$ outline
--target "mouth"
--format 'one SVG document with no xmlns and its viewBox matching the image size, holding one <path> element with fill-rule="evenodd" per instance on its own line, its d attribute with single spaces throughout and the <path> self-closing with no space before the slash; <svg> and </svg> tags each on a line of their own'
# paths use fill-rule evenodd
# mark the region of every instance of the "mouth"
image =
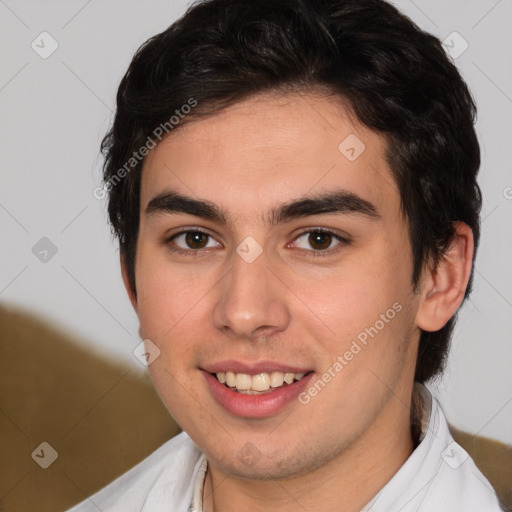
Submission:
<svg viewBox="0 0 512 512">
<path fill-rule="evenodd" d="M 271 393 L 278 389 L 288 386 L 303 379 L 307 375 L 312 372 L 303 372 L 299 373 L 275 371 L 273 372 L 263 372 L 252 375 L 245 373 L 236 373 L 232 371 L 222 372 L 210 373 L 221 384 L 232 391 L 242 394 L 249 395 L 259 395 Z"/>
<path fill-rule="evenodd" d="M 232 415 L 242 418 L 262 419 L 276 415 L 296 403 L 299 395 L 308 385 L 315 375 L 314 370 L 267 361 L 263 361 L 253 364 L 229 360 L 210 365 L 201 369 L 206 384 L 214 400 L 226 411 Z"/>
</svg>

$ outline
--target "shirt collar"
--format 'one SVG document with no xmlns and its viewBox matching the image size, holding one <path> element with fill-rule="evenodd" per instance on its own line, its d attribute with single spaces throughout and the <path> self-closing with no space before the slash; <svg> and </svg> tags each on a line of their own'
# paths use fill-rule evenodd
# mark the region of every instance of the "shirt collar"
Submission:
<svg viewBox="0 0 512 512">
<path fill-rule="evenodd" d="M 193 493 L 191 506 L 189 512 L 203 512 L 203 491 L 204 485 L 208 464 L 207 457 L 203 453 L 202 459 L 195 481 Z"/>
</svg>

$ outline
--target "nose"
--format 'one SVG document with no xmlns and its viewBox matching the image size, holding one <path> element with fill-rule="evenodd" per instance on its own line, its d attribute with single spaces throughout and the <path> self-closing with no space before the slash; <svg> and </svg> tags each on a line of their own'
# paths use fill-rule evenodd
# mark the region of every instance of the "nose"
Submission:
<svg viewBox="0 0 512 512">
<path fill-rule="evenodd" d="M 276 270 L 271 270 L 264 251 L 256 260 L 249 263 L 237 254 L 233 254 L 233 265 L 218 290 L 219 296 L 213 310 L 213 323 L 216 328 L 237 339 L 255 340 L 259 337 L 271 336 L 275 332 L 285 330 L 290 321 L 290 312 L 286 302 L 286 294 L 280 281 L 276 277 Z"/>
</svg>

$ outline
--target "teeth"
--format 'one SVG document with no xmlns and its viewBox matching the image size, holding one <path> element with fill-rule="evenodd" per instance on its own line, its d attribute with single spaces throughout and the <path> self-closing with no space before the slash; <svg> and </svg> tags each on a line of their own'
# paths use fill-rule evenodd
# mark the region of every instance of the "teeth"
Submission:
<svg viewBox="0 0 512 512">
<path fill-rule="evenodd" d="M 226 372 L 226 384 L 230 387 L 235 387 L 236 381 L 236 377 L 234 373 L 232 372 Z"/>
<path fill-rule="evenodd" d="M 271 375 L 271 387 L 274 388 L 282 386 L 284 382 L 284 374 L 281 372 L 273 372 Z"/>
<path fill-rule="evenodd" d="M 252 379 L 250 375 L 244 374 L 237 374 L 236 377 L 236 381 L 235 385 L 238 391 L 239 390 L 247 390 L 251 389 L 252 383 Z"/>
<path fill-rule="evenodd" d="M 294 373 L 285 373 L 284 376 L 284 383 L 285 381 L 288 385 L 289 384 L 293 383 L 294 379 Z"/>
<path fill-rule="evenodd" d="M 252 378 L 252 384 L 251 388 L 256 391 L 267 391 L 270 387 L 270 378 L 268 374 L 266 373 L 260 373 L 262 374 L 254 375 Z"/>
<path fill-rule="evenodd" d="M 304 377 L 305 373 L 293 373 L 289 372 L 285 373 L 281 372 L 264 373 L 260 373 L 252 376 L 248 374 L 229 372 L 217 372 L 216 376 L 220 383 L 225 384 L 229 387 L 233 388 L 245 394 L 257 394 L 257 392 L 267 392 L 272 388 L 278 388 L 286 384 L 291 384 L 295 381 L 299 381 Z"/>
</svg>

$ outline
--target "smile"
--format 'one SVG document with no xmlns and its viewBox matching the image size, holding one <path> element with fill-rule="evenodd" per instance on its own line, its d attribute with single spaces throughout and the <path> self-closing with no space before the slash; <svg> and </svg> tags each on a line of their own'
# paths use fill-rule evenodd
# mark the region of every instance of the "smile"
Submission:
<svg viewBox="0 0 512 512">
<path fill-rule="evenodd" d="M 215 376 L 219 382 L 228 388 L 239 393 L 250 395 L 257 394 L 263 394 L 273 392 L 275 389 L 292 384 L 295 381 L 300 381 L 305 375 L 305 373 L 280 372 L 276 371 L 269 373 L 264 372 L 253 375 L 229 371 L 227 372 L 216 372 Z"/>
<path fill-rule="evenodd" d="M 283 411 L 294 403 L 299 404 L 298 397 L 304 390 L 315 376 L 315 372 L 304 367 L 292 367 L 288 365 L 271 362 L 260 362 L 256 364 L 246 364 L 232 360 L 209 365 L 202 369 L 201 373 L 212 397 L 216 403 L 231 415 L 241 418 L 247 418 L 260 419 L 273 416 Z"/>
</svg>

